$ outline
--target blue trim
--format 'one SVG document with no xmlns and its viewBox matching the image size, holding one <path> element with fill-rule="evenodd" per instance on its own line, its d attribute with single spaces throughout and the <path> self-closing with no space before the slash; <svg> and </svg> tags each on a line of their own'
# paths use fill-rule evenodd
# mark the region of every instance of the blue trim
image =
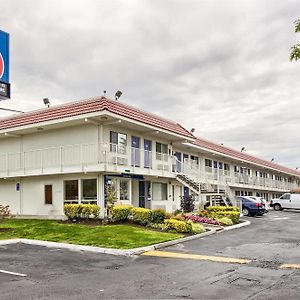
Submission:
<svg viewBox="0 0 300 300">
<path fill-rule="evenodd" d="M 0 81 L 4 82 L 5 83 L 9 83 L 9 68 L 10 63 L 9 58 L 9 34 L 5 32 L 0 30 L 0 52 L 3 59 L 4 67 L 4 72 L 2 76 L 1 78 L 0 76 Z"/>
</svg>

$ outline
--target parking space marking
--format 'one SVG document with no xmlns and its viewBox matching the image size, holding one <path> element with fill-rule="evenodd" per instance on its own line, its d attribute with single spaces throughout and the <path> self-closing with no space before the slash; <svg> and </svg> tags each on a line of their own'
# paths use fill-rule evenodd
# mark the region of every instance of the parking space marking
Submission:
<svg viewBox="0 0 300 300">
<path fill-rule="evenodd" d="M 300 264 L 283 264 L 278 268 L 283 269 L 300 269 Z"/>
<path fill-rule="evenodd" d="M 13 272 L 8 271 L 4 270 L 1 270 L 0 268 L 0 273 L 2 273 L 16 276 L 27 277 L 27 275 L 25 274 Z"/>
<path fill-rule="evenodd" d="M 247 264 L 251 262 L 251 261 L 252 260 L 227 257 L 214 256 L 200 255 L 173 252 L 161 251 L 149 251 L 142 254 L 140 255 L 147 256 L 151 256 L 160 257 L 171 258 L 186 259 L 203 260 L 217 262 L 228 263 Z"/>
</svg>

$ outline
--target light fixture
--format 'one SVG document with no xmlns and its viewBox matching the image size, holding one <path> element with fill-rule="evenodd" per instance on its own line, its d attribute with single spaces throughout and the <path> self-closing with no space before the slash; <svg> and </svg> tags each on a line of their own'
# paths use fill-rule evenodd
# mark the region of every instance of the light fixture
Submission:
<svg viewBox="0 0 300 300">
<path fill-rule="evenodd" d="M 240 152 L 242 152 L 246 150 L 245 147 L 242 147 Z"/>
<path fill-rule="evenodd" d="M 117 100 L 121 97 L 122 93 L 119 89 L 115 94 L 115 100 Z"/>
<path fill-rule="evenodd" d="M 43 98 L 44 105 L 48 107 L 49 108 L 51 104 L 48 98 Z"/>
</svg>

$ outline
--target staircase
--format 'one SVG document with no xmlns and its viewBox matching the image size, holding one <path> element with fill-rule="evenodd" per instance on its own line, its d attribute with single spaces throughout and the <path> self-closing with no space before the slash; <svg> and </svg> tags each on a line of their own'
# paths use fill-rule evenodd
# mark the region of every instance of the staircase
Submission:
<svg viewBox="0 0 300 300">
<path fill-rule="evenodd" d="M 207 183 L 199 183 L 185 175 L 180 173 L 176 173 L 176 179 L 182 184 L 187 187 L 199 196 L 199 194 L 206 195 L 209 200 L 207 198 L 207 204 L 212 205 L 231 206 L 234 204 L 228 199 L 230 199 L 228 195 L 225 190 L 219 190 L 219 192 L 217 192 L 213 184 Z"/>
</svg>

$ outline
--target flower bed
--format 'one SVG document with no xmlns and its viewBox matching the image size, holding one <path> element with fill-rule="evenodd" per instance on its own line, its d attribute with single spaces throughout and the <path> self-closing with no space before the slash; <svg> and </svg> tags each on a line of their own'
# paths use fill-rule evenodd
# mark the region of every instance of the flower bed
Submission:
<svg viewBox="0 0 300 300">
<path fill-rule="evenodd" d="M 191 214 L 187 214 L 185 215 L 184 216 L 185 220 L 190 220 L 195 223 L 203 223 L 213 225 L 222 225 L 221 223 L 208 217 L 202 217 L 197 215 Z"/>
</svg>

